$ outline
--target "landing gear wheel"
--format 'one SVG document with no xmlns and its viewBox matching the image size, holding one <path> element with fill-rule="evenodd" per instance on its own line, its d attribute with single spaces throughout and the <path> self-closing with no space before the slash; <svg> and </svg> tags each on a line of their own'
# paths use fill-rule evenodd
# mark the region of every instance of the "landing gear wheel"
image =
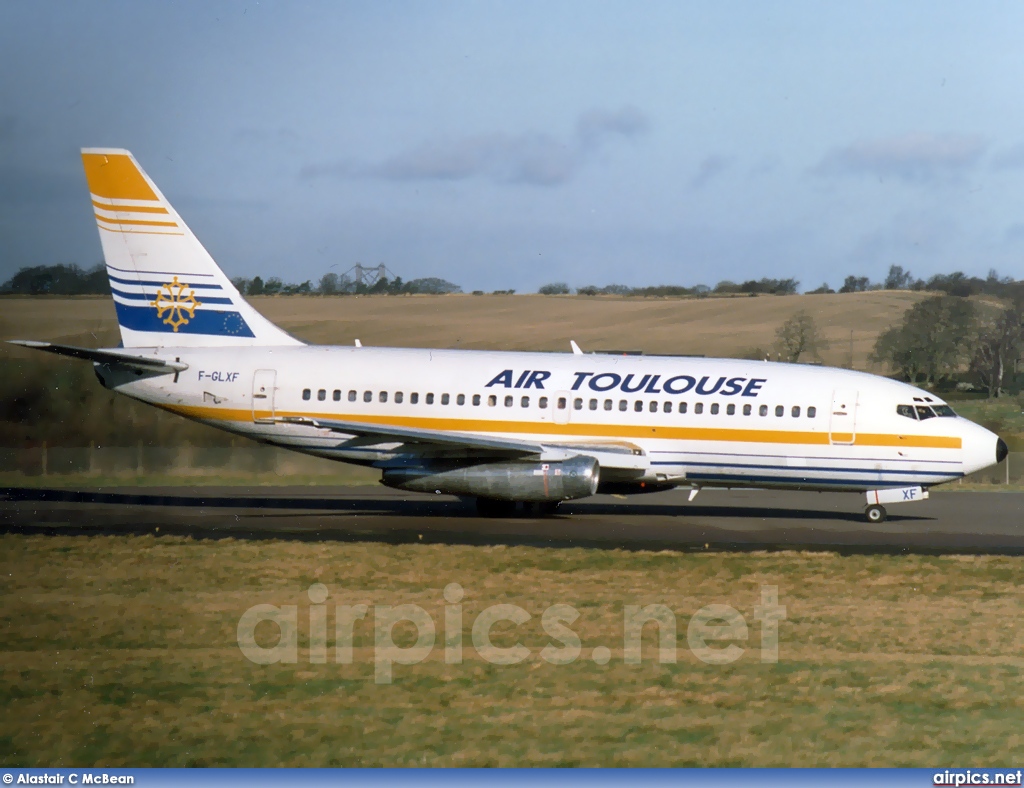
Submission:
<svg viewBox="0 0 1024 788">
<path fill-rule="evenodd" d="M 883 506 L 876 504 L 868 506 L 865 512 L 866 519 L 871 523 L 880 523 L 885 521 L 887 517 L 887 512 Z"/>
</svg>

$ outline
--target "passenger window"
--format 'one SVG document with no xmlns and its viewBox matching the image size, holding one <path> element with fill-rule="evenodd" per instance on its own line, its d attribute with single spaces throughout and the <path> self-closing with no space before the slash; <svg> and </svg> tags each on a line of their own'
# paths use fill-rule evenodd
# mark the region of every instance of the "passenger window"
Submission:
<svg viewBox="0 0 1024 788">
<path fill-rule="evenodd" d="M 807 418 L 816 418 L 816 407 L 810 406 L 807 410 Z"/>
<path fill-rule="evenodd" d="M 699 402 L 695 403 L 694 412 L 696 414 L 702 414 L 703 410 L 703 403 Z"/>
<path fill-rule="evenodd" d="M 559 397 L 557 401 L 557 409 L 563 410 L 567 408 L 567 399 L 564 397 Z"/>
<path fill-rule="evenodd" d="M 727 415 L 735 415 L 736 409 L 736 405 L 731 403 L 727 405 Z"/>
<path fill-rule="evenodd" d="M 603 407 L 605 411 L 611 411 L 613 408 L 613 402 L 610 398 L 603 401 Z"/>
<path fill-rule="evenodd" d="M 775 416 L 778 417 L 782 417 L 784 414 L 784 406 L 778 405 L 775 409 Z"/>
<path fill-rule="evenodd" d="M 681 414 L 686 414 L 687 412 L 687 403 L 685 402 L 680 402 L 678 408 L 678 412 Z"/>
<path fill-rule="evenodd" d="M 434 404 L 434 393 L 427 393 L 425 396 L 425 404 L 430 405 Z"/>
<path fill-rule="evenodd" d="M 673 409 L 673 404 L 670 400 L 663 403 L 663 412 L 667 413 L 671 413 Z"/>
<path fill-rule="evenodd" d="M 339 390 L 334 390 L 333 393 L 333 401 L 337 402 L 341 400 L 341 391 Z"/>
<path fill-rule="evenodd" d="M 713 415 L 717 415 L 719 412 L 719 404 L 717 403 L 713 403 L 710 407 L 710 413 Z"/>
<path fill-rule="evenodd" d="M 481 397 L 478 393 L 477 395 L 473 395 L 472 404 L 475 406 L 479 406 L 481 403 Z"/>
<path fill-rule="evenodd" d="M 901 416 L 916 420 L 916 414 L 913 406 L 909 405 L 898 405 L 896 409 L 897 414 Z"/>
<path fill-rule="evenodd" d="M 573 404 L 574 410 L 582 410 L 583 406 L 583 400 L 580 398 L 575 398 Z"/>
<path fill-rule="evenodd" d="M 497 403 L 497 399 L 495 395 L 489 395 L 487 403 L 488 403 L 488 406 L 492 407 L 496 406 Z"/>
<path fill-rule="evenodd" d="M 547 409 L 548 405 L 548 397 L 540 397 L 538 403 L 540 409 Z"/>
<path fill-rule="evenodd" d="M 348 395 L 348 401 L 353 402 L 357 401 L 357 392 L 354 390 L 349 390 Z"/>
<path fill-rule="evenodd" d="M 634 403 L 634 412 L 643 412 L 643 402 L 637 399 Z"/>
<path fill-rule="evenodd" d="M 589 399 L 589 410 L 594 411 L 598 409 L 598 399 Z"/>
<path fill-rule="evenodd" d="M 368 403 L 372 401 L 372 392 L 370 391 L 364 391 L 363 397 L 363 401 Z"/>
<path fill-rule="evenodd" d="M 388 393 L 385 391 L 381 391 L 379 394 L 379 402 L 384 403 L 388 402 Z"/>
<path fill-rule="evenodd" d="M 626 411 L 628 407 L 628 404 L 626 400 L 620 400 L 619 403 L 619 411 Z"/>
<path fill-rule="evenodd" d="M 318 401 L 325 401 L 327 393 L 325 389 L 319 389 L 317 395 Z"/>
<path fill-rule="evenodd" d="M 658 402 L 656 401 L 650 401 L 649 404 L 649 411 L 652 412 L 657 412 L 658 410 Z"/>
<path fill-rule="evenodd" d="M 523 396 L 521 399 L 521 407 L 524 408 L 528 408 L 530 403 L 530 400 L 528 396 Z"/>
<path fill-rule="evenodd" d="M 762 404 L 759 408 L 759 415 L 763 417 L 768 415 L 768 406 Z"/>
<path fill-rule="evenodd" d="M 512 407 L 513 403 L 513 396 L 509 395 L 505 397 L 504 402 L 505 407 Z"/>
<path fill-rule="evenodd" d="M 791 410 L 791 415 L 795 418 L 799 418 L 801 413 L 801 406 L 793 406 Z"/>
<path fill-rule="evenodd" d="M 307 388 L 303 390 L 302 395 L 302 399 L 305 400 L 310 400 L 311 396 L 311 390 Z"/>
<path fill-rule="evenodd" d="M 752 413 L 752 408 L 750 404 L 744 404 L 742 412 L 744 416 L 750 416 Z"/>
<path fill-rule="evenodd" d="M 418 404 L 419 397 L 418 392 L 414 392 L 410 394 L 410 404 Z"/>
<path fill-rule="evenodd" d="M 935 415 L 931 408 L 927 406 L 917 405 L 916 409 L 919 420 L 925 420 L 934 417 Z"/>
<path fill-rule="evenodd" d="M 465 395 L 460 393 L 457 397 L 456 401 L 457 405 L 461 406 L 465 405 Z"/>
<path fill-rule="evenodd" d="M 441 396 L 441 405 L 448 405 L 450 402 L 450 398 L 449 394 L 445 393 L 444 392 Z"/>
<path fill-rule="evenodd" d="M 402 403 L 404 399 L 404 393 L 399 391 L 395 393 L 394 401 L 398 404 Z"/>
</svg>

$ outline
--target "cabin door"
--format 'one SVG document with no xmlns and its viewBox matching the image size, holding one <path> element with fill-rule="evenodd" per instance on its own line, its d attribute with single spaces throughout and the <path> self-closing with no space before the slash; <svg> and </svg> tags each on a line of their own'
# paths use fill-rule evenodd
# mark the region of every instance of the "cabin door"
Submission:
<svg viewBox="0 0 1024 788">
<path fill-rule="evenodd" d="M 259 369 L 254 372 L 252 391 L 252 413 L 253 421 L 257 423 L 266 423 L 274 421 L 275 411 L 276 370 Z"/>
<path fill-rule="evenodd" d="M 833 394 L 832 406 L 830 412 L 830 444 L 849 445 L 855 443 L 856 431 L 856 419 L 858 392 L 850 390 L 835 390 Z"/>
</svg>

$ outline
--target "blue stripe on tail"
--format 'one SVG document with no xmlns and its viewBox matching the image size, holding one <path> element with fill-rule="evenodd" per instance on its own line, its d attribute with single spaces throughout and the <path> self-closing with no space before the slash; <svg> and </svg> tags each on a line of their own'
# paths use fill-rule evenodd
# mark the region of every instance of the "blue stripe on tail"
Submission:
<svg viewBox="0 0 1024 788">
<path fill-rule="evenodd" d="M 119 324 L 125 328 L 135 331 L 154 332 L 165 334 L 177 333 L 186 334 L 198 334 L 216 336 L 254 337 L 254 334 L 240 313 L 236 311 L 223 311 L 203 310 L 201 306 L 195 310 L 195 317 L 189 318 L 186 313 L 183 317 L 188 321 L 179 326 L 176 333 L 170 324 L 164 322 L 167 317 L 159 318 L 155 306 L 131 306 L 114 301 Z"/>
</svg>

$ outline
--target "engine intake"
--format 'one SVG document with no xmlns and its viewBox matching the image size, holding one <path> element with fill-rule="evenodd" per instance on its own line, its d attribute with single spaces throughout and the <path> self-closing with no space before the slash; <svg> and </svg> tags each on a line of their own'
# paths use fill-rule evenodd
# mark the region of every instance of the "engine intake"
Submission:
<svg viewBox="0 0 1024 788">
<path fill-rule="evenodd" d="M 498 500 L 519 501 L 558 501 L 582 498 L 595 494 L 599 480 L 599 463 L 593 457 L 577 456 L 560 462 L 504 462 L 446 468 L 420 467 L 384 469 L 381 482 L 385 485 L 403 490 L 473 496 Z"/>
</svg>

